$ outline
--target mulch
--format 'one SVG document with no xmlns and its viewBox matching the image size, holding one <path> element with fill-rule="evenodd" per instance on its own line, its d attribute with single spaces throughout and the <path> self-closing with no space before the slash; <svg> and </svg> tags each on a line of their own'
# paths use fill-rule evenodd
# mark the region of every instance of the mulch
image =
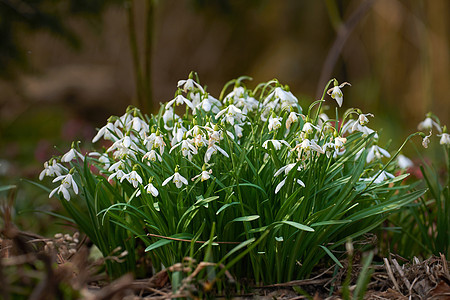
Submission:
<svg viewBox="0 0 450 300">
<path fill-rule="evenodd" d="M 90 259 L 90 249 L 86 246 L 85 239 L 80 239 L 79 234 L 58 234 L 51 238 L 45 238 L 35 234 L 21 231 L 11 223 L 7 223 L 0 233 L 0 299 L 15 299 L 19 296 L 32 300 L 49 299 L 60 299 L 71 293 L 71 299 L 87 299 L 91 300 L 122 299 L 132 300 L 145 299 L 198 298 L 267 299 L 342 299 L 347 294 L 352 295 L 359 275 L 362 269 L 362 263 L 356 254 L 351 264 L 349 273 L 349 259 L 340 261 L 344 267 L 337 272 L 335 267 L 324 268 L 316 272 L 308 279 L 263 286 L 258 286 L 236 279 L 227 271 L 223 277 L 207 281 L 202 270 L 213 267 L 224 268 L 209 262 L 197 262 L 191 258 L 186 258 L 183 262 L 176 264 L 145 279 L 134 279 L 131 274 L 127 274 L 111 282 L 99 270 L 104 263 L 105 258 L 94 260 Z M 450 299 L 450 282 L 449 263 L 443 255 L 431 257 L 425 260 L 414 257 L 411 262 L 392 253 L 389 257 L 375 259 L 370 266 L 372 273 L 363 299 L 428 299 L 439 300 Z M 175 272 L 182 274 L 183 280 L 175 292 L 170 285 L 169 275 Z M 120 261 L 122 254 L 106 258 Z M 217 281 L 220 281 L 221 291 L 219 294 Z"/>
</svg>

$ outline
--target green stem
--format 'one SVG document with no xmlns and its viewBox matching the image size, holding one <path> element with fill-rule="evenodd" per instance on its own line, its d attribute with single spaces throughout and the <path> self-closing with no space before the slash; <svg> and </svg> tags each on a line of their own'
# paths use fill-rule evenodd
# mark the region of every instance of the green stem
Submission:
<svg viewBox="0 0 450 300">
<path fill-rule="evenodd" d="M 323 92 L 322 96 L 320 100 L 325 100 L 324 99 L 325 95 L 331 83 L 334 82 L 335 79 L 334 78 L 330 80 L 329 81 L 326 86 Z M 317 122 L 321 109 L 323 102 L 324 101 L 321 101 L 319 105 L 315 119 L 313 124 L 317 124 Z"/>
</svg>

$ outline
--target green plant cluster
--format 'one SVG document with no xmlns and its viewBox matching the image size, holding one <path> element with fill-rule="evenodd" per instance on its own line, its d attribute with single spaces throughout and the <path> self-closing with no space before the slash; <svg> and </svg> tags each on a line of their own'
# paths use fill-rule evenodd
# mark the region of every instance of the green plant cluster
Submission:
<svg viewBox="0 0 450 300">
<path fill-rule="evenodd" d="M 403 183 L 408 174 L 403 174 L 395 159 L 401 149 L 392 155 L 380 146 L 378 133 L 366 126 L 373 115 L 357 109 L 349 109 L 342 113 L 337 106 L 333 116 L 327 116 L 322 109 L 327 91 L 340 107 L 343 100 L 342 85 L 333 79 L 329 81 L 321 99 L 312 103 L 305 112 L 288 88 L 273 80 L 250 89 L 244 83 L 246 76 L 227 82 L 218 98 L 213 98 L 200 83 L 194 72 L 185 80 L 180 80 L 174 99 L 162 105 L 157 115 L 145 116 L 135 107 L 129 107 L 123 116 L 110 118 L 94 139 L 93 143 L 102 142 L 92 153 L 82 154 L 76 142 L 65 155 L 49 159 L 40 177 L 50 176 L 57 185 L 49 194 L 58 196 L 73 219 L 107 258 L 119 246 L 128 253 L 123 264 L 111 262 L 107 265 L 110 276 L 115 277 L 128 271 L 134 271 L 144 248 L 155 269 L 171 266 L 189 256 L 198 260 L 217 262 L 226 266 L 217 270 L 217 277 L 229 270 L 240 278 L 249 278 L 258 283 L 282 282 L 307 277 L 319 262 L 340 264 L 336 254 L 349 238 L 355 240 L 378 227 L 388 216 L 421 196 L 425 190 L 413 190 L 413 186 Z"/>
</svg>

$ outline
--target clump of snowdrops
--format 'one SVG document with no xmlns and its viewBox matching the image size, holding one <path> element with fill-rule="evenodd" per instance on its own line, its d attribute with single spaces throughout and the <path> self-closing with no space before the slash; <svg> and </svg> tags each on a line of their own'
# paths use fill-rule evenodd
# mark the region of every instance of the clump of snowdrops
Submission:
<svg viewBox="0 0 450 300">
<path fill-rule="evenodd" d="M 112 276 L 118 276 L 123 271 L 133 271 L 139 258 L 136 248 L 143 244 L 154 268 L 173 265 L 188 256 L 225 265 L 215 276 L 221 276 L 228 268 L 239 277 L 253 278 L 255 282 L 272 283 L 307 277 L 319 262 L 340 264 L 336 252 L 350 238 L 354 240 L 379 226 L 389 214 L 420 196 L 424 191 L 410 192 L 410 186 L 401 183 L 407 174 L 394 177 L 397 166 L 395 158 L 401 149 L 392 154 L 381 146 L 379 134 L 367 126 L 374 115 L 352 108 L 343 112 L 337 107 L 333 115 L 326 115 L 322 109 L 325 100 L 329 106 L 342 106 L 344 85 L 333 79 L 328 82 L 321 99 L 304 109 L 287 87 L 274 80 L 249 89 L 244 82 L 248 77 L 241 77 L 226 84 L 217 98 L 210 95 L 194 73 L 190 73 L 188 80 L 179 80 L 174 98 L 161 106 L 157 115 L 144 116 L 137 107 L 131 107 L 120 117 L 112 116 L 93 139 L 94 144 L 99 146 L 89 153 L 80 153 L 79 143 L 74 143 L 68 152 L 47 162 L 41 176 L 54 176 L 55 187 L 49 195 L 59 197 L 73 219 L 106 256 L 119 246 L 128 251 L 125 262 L 118 267 L 111 263 L 108 267 Z M 327 92 L 332 98 L 325 99 Z"/>
</svg>

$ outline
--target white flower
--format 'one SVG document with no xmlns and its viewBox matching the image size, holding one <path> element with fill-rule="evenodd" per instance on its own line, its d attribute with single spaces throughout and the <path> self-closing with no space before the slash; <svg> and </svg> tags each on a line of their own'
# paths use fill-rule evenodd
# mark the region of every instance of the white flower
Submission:
<svg viewBox="0 0 450 300">
<path fill-rule="evenodd" d="M 217 119 L 224 115 L 225 120 L 232 125 L 234 125 L 235 121 L 239 123 L 243 122 L 245 120 L 245 116 L 240 109 L 233 105 L 229 105 L 229 106 L 217 113 L 216 118 Z"/>
<path fill-rule="evenodd" d="M 412 161 L 407 157 L 401 154 L 397 157 L 397 162 L 399 167 L 402 169 L 407 169 L 413 166 L 414 165 Z"/>
<path fill-rule="evenodd" d="M 275 105 L 280 99 L 285 104 L 283 105 L 288 106 L 293 105 L 298 103 L 298 99 L 289 91 L 284 90 L 280 87 L 276 87 L 273 92 L 268 95 L 265 99 L 263 103 L 265 107 L 273 97 L 275 97 L 276 101 Z"/>
<path fill-rule="evenodd" d="M 39 176 L 39 180 L 43 181 L 44 176 L 52 177 L 56 176 L 60 176 L 65 168 L 54 159 L 53 158 L 51 166 L 47 163 L 49 162 L 45 162 L 44 165 L 44 170 L 42 171 L 41 172 Z"/>
<path fill-rule="evenodd" d="M 306 122 L 303 126 L 302 131 L 308 134 L 312 134 L 314 130 L 314 129 L 319 130 L 319 128 L 318 127 L 314 125 L 309 122 Z"/>
<path fill-rule="evenodd" d="M 166 144 L 165 143 L 162 136 L 160 135 L 156 135 L 154 141 L 153 145 L 155 148 L 159 148 L 161 156 L 164 152 L 164 148 Z"/>
<path fill-rule="evenodd" d="M 430 131 L 429 135 L 425 136 L 423 139 L 422 144 L 424 148 L 428 148 L 429 142 L 430 144 L 430 140 L 429 138 L 431 137 L 432 133 L 432 131 Z"/>
<path fill-rule="evenodd" d="M 289 143 L 283 140 L 267 140 L 263 143 L 262 147 L 266 149 L 267 149 L 268 145 L 268 142 L 271 142 L 275 149 L 275 150 L 279 150 L 281 149 L 281 145 L 283 144 L 289 147 L 290 147 Z"/>
<path fill-rule="evenodd" d="M 166 105 L 166 109 L 167 109 L 172 106 L 174 105 L 172 104 L 180 105 L 185 104 L 190 108 L 193 110 L 195 109 L 191 101 L 186 98 L 183 95 L 179 94 L 181 95 L 177 95 L 173 100 L 169 101 Z"/>
<path fill-rule="evenodd" d="M 173 179 L 173 183 L 175 184 L 177 188 L 181 188 L 183 184 L 188 185 L 188 181 L 176 171 L 176 172 L 165 180 L 162 184 L 162 186 L 165 186 L 169 181 Z"/>
<path fill-rule="evenodd" d="M 390 178 L 395 178 L 395 176 L 390 173 L 386 172 L 387 171 L 382 171 L 382 172 L 375 175 L 371 177 L 367 178 L 362 178 L 359 180 L 365 181 L 369 181 L 369 182 L 373 181 L 375 184 L 379 184 L 386 180 Z"/>
<path fill-rule="evenodd" d="M 282 118 L 280 117 L 275 117 L 271 115 L 269 119 L 269 122 L 268 127 L 269 131 L 276 130 L 280 128 L 281 126 L 281 122 Z"/>
<path fill-rule="evenodd" d="M 192 91 L 196 88 L 195 87 L 199 89 L 203 94 L 204 92 L 204 90 L 201 85 L 200 85 L 193 80 L 193 79 L 190 78 L 186 80 L 179 80 L 177 86 L 178 87 L 183 87 L 184 92 L 191 91 Z"/>
<path fill-rule="evenodd" d="M 70 200 L 70 196 L 69 189 L 71 187 L 75 194 L 78 194 L 78 187 L 75 181 L 74 181 L 71 173 L 70 173 L 66 175 L 61 175 L 57 177 L 52 181 L 54 182 L 61 181 L 61 185 L 53 190 L 51 192 L 49 196 L 50 199 L 55 193 L 62 193 L 64 198 L 68 201 Z"/>
<path fill-rule="evenodd" d="M 331 95 L 332 98 L 336 100 L 336 101 L 340 108 L 341 107 L 343 102 L 343 94 L 341 90 L 341 88 L 345 86 L 346 85 L 350 85 L 351 87 L 351 84 L 347 82 L 345 82 L 340 85 L 338 85 L 337 81 L 334 82 L 335 86 L 327 91 L 328 96 L 329 95 Z"/>
<path fill-rule="evenodd" d="M 438 123 L 434 121 L 431 117 L 425 117 L 427 118 L 423 121 L 419 123 L 418 128 L 419 130 L 423 130 L 427 131 L 432 130 L 433 125 L 436 129 L 437 129 L 440 134 L 442 131 Z"/>
<path fill-rule="evenodd" d="M 181 150 L 182 154 L 184 157 L 188 156 L 188 159 L 191 160 L 193 155 L 197 154 L 198 153 L 197 148 L 191 143 L 193 143 L 193 139 L 186 139 L 182 141 L 182 142 L 175 145 L 170 149 L 169 153 L 170 153 L 177 147 L 181 145 Z"/>
<path fill-rule="evenodd" d="M 92 143 L 96 142 L 102 137 L 106 140 L 116 141 L 117 139 L 116 135 L 117 136 L 122 137 L 122 133 L 113 123 L 109 122 L 106 125 L 99 129 L 99 130 L 95 137 L 93 138 Z"/>
<path fill-rule="evenodd" d="M 201 180 L 202 182 L 207 180 L 210 179 L 210 174 L 212 174 L 212 170 L 211 169 L 209 170 L 204 170 L 199 174 L 193 177 L 191 180 L 194 181 L 199 177 L 201 177 Z"/>
<path fill-rule="evenodd" d="M 220 110 L 221 105 L 222 105 L 220 101 L 213 97 L 208 94 L 208 97 L 207 97 L 200 102 L 196 107 L 196 108 L 201 107 L 204 111 L 208 112 L 210 111 L 214 113 L 215 114 L 217 114 Z"/>
<path fill-rule="evenodd" d="M 285 178 L 277 185 L 275 190 L 275 194 L 277 194 L 282 187 L 283 187 L 285 183 L 289 172 L 295 167 L 296 163 L 292 163 L 282 167 L 278 170 L 276 172 L 274 175 L 274 177 L 278 176 L 279 175 L 283 172 L 285 173 Z M 305 187 L 305 184 L 299 179 L 294 179 L 298 184 L 304 187 Z M 297 171 L 300 171 L 301 169 L 300 165 L 297 169 Z"/>
<path fill-rule="evenodd" d="M 180 118 L 174 111 L 172 108 L 173 107 L 167 107 L 167 105 L 166 104 L 166 109 L 162 117 L 163 119 L 164 125 L 164 129 L 169 130 L 173 128 L 168 126 L 168 122 L 173 121 L 179 120 Z"/>
<path fill-rule="evenodd" d="M 144 161 L 144 159 L 148 159 L 150 161 L 155 162 L 156 160 L 160 160 L 158 161 L 162 162 L 162 158 L 155 150 L 151 150 L 145 154 L 142 158 L 142 161 Z"/>
<path fill-rule="evenodd" d="M 76 158 L 78 156 L 83 162 L 84 160 L 84 156 L 76 150 L 74 148 L 70 148 L 72 149 L 67 152 L 67 153 L 62 156 L 61 161 L 64 162 L 69 162 Z"/>
<path fill-rule="evenodd" d="M 204 161 L 206 163 L 210 160 L 212 155 L 217 153 L 217 151 L 218 151 L 224 155 L 225 157 L 229 158 L 229 155 L 220 147 L 214 143 L 210 143 L 207 150 L 205 154 Z"/>
<path fill-rule="evenodd" d="M 308 152 L 311 150 L 313 150 L 322 154 L 324 154 L 324 152 L 322 148 L 313 140 L 305 139 L 298 145 L 300 145 L 299 147 L 305 151 Z M 297 144 L 296 148 L 298 146 Z"/>
<path fill-rule="evenodd" d="M 103 164 L 105 169 L 108 169 L 110 166 L 110 160 L 107 154 L 105 153 L 92 152 L 88 154 L 90 155 L 88 156 L 98 156 L 99 158 L 98 157 L 99 162 Z"/>
<path fill-rule="evenodd" d="M 137 132 L 141 132 L 141 130 L 144 132 L 148 132 L 149 130 L 149 125 L 143 120 L 140 117 L 136 116 L 135 116 L 125 125 L 128 127 L 130 127 Z"/>
<path fill-rule="evenodd" d="M 291 112 L 288 117 L 286 121 L 286 128 L 289 129 L 290 129 L 291 125 L 296 122 L 298 121 L 297 113 L 293 112 Z"/>
<path fill-rule="evenodd" d="M 359 114 L 358 120 L 354 122 L 352 127 L 352 131 L 362 131 L 361 128 L 361 126 L 362 126 L 368 123 L 369 121 L 367 117 L 368 116 L 374 117 L 374 115 L 370 113 L 366 113 L 368 114 Z M 362 125 L 360 126 L 358 125 Z"/>
<path fill-rule="evenodd" d="M 142 179 L 140 175 L 134 170 L 129 173 L 130 174 L 125 174 L 120 180 L 121 184 L 122 183 L 124 179 L 127 179 L 129 183 L 131 183 L 135 189 L 136 188 L 137 188 L 139 183 L 142 184 Z"/>
<path fill-rule="evenodd" d="M 440 143 L 442 145 L 450 145 L 450 134 L 446 133 L 441 134 L 443 135 L 439 135 L 437 136 L 441 136 Z"/>
<path fill-rule="evenodd" d="M 368 163 L 372 162 L 375 158 L 380 159 L 384 156 L 385 157 L 391 157 L 391 156 L 388 151 L 376 145 L 372 145 L 374 146 L 370 147 L 366 158 L 366 162 Z M 359 156 L 362 152 L 363 151 L 359 151 L 356 156 L 356 158 L 359 158 Z"/>
<path fill-rule="evenodd" d="M 122 169 L 118 169 L 117 171 L 113 173 L 108 177 L 108 181 L 110 181 L 114 178 L 117 178 L 117 180 L 121 180 L 126 174 L 124 173 Z"/>
<path fill-rule="evenodd" d="M 149 195 L 150 193 L 153 197 L 157 197 L 159 194 L 159 192 L 150 181 L 144 188 Z M 138 192 L 136 194 L 137 197 L 141 195 L 141 191 L 139 189 Z"/>
<path fill-rule="evenodd" d="M 346 142 L 347 140 L 346 138 L 340 137 L 339 136 L 335 138 L 335 142 L 334 143 L 336 150 L 342 148 Z"/>
</svg>

